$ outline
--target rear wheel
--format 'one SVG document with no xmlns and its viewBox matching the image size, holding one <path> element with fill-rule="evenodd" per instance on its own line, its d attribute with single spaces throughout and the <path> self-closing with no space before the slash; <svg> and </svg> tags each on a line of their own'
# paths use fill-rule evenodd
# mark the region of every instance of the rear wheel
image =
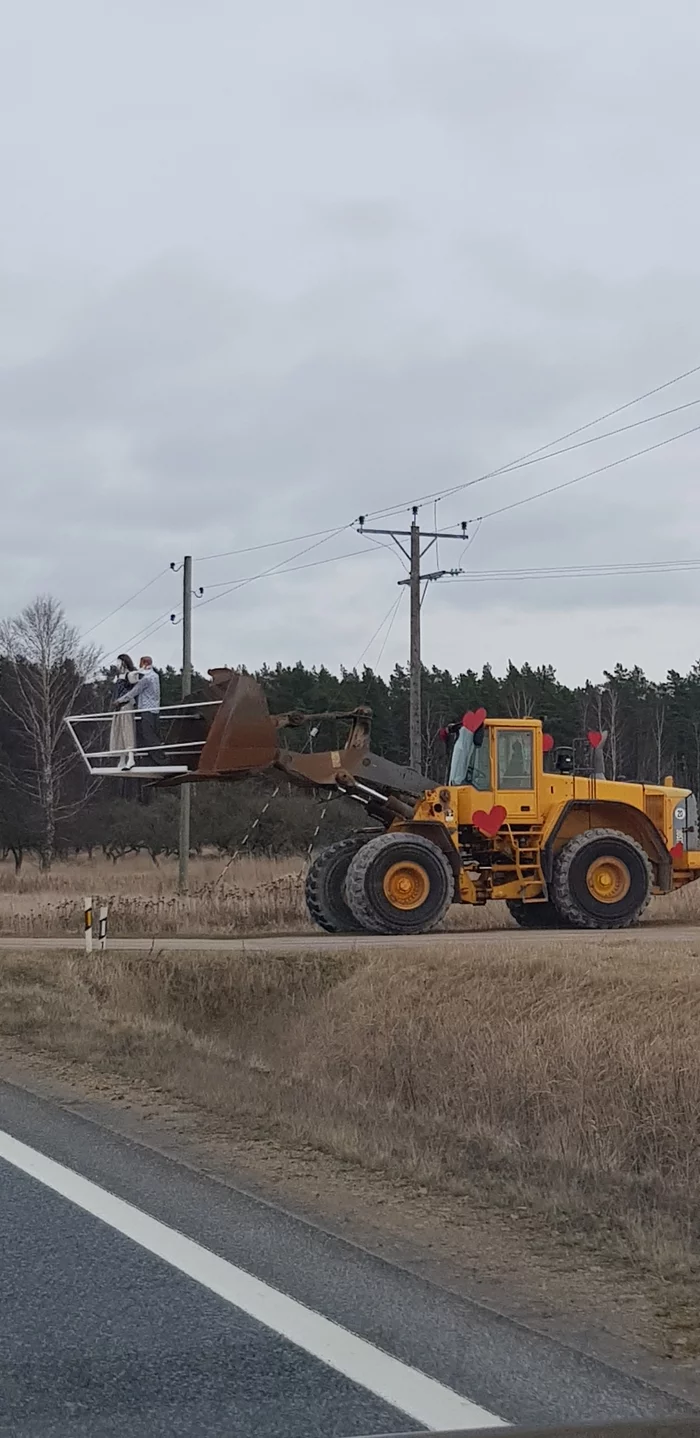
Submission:
<svg viewBox="0 0 700 1438">
<path fill-rule="evenodd" d="M 307 909 L 313 922 L 328 933 L 353 933 L 361 931 L 361 926 L 354 917 L 344 898 L 343 888 L 349 865 L 358 851 L 367 841 L 366 833 L 351 836 L 325 848 L 313 862 L 306 876 L 305 893 Z"/>
<path fill-rule="evenodd" d="M 624 834 L 613 830 L 596 829 L 574 836 L 556 856 L 551 894 L 559 916 L 575 927 L 597 929 L 628 927 L 636 923 L 649 901 L 652 887 L 652 869 L 646 853 L 635 840 Z"/>
<path fill-rule="evenodd" d="M 506 905 L 511 916 L 520 928 L 531 930 L 538 930 L 565 927 L 564 922 L 551 901 L 525 903 L 521 900 L 506 900 Z"/>
<path fill-rule="evenodd" d="M 454 874 L 446 856 L 432 841 L 420 835 L 388 833 L 369 841 L 352 859 L 345 882 L 345 898 L 358 924 L 367 931 L 376 933 L 413 934 L 427 932 L 440 922 L 453 900 L 454 892 Z"/>
</svg>

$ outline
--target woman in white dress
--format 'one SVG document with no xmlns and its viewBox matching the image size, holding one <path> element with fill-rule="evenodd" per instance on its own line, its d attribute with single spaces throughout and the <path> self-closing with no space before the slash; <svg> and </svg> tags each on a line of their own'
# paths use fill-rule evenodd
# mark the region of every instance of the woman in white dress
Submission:
<svg viewBox="0 0 700 1438">
<path fill-rule="evenodd" d="M 135 729 L 134 704 L 127 699 L 119 708 L 112 719 L 110 737 L 110 750 L 120 753 L 118 768 L 128 770 L 134 767 Z M 130 656 L 126 654 L 119 654 L 118 659 L 119 668 L 113 698 L 115 703 L 131 690 L 138 681 L 139 675 Z"/>
</svg>

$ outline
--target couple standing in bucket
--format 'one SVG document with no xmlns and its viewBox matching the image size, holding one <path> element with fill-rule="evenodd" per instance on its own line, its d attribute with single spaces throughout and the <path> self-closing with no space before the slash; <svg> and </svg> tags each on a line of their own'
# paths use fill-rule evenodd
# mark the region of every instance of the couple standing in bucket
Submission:
<svg viewBox="0 0 700 1438">
<path fill-rule="evenodd" d="M 115 714 L 111 726 L 110 749 L 121 754 L 118 769 L 129 770 L 135 766 L 135 749 L 146 749 L 153 764 L 160 765 L 164 762 L 161 746 L 159 713 L 160 709 L 160 679 L 150 656 L 141 656 L 138 671 L 129 655 L 121 653 L 118 657 L 119 668 L 114 697 Z M 137 717 L 139 723 L 137 744 L 136 721 Z"/>
</svg>

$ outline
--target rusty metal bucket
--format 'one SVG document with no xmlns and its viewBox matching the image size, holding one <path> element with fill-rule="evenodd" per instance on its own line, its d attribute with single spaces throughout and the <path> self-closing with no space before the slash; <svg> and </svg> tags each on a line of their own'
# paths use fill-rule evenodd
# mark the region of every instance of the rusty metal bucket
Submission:
<svg viewBox="0 0 700 1438">
<path fill-rule="evenodd" d="M 268 768 L 274 764 L 278 745 L 277 727 L 270 715 L 265 696 L 258 682 L 246 674 L 234 673 L 229 680 L 222 702 L 209 731 L 198 763 L 197 774 L 203 778 L 240 775 Z"/>
</svg>

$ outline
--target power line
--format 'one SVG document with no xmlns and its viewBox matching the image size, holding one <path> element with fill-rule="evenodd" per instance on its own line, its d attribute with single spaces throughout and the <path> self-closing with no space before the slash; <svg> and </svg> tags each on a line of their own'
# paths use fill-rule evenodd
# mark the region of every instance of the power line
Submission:
<svg viewBox="0 0 700 1438">
<path fill-rule="evenodd" d="M 481 482 L 522 466 L 538 456 L 542 456 L 555 445 L 560 444 L 615 416 L 672 386 L 700 372 L 700 363 L 676 376 L 591 420 L 524 454 L 502 466 L 498 467 L 462 484 L 440 491 L 433 491 L 407 503 L 403 503 L 366 513 L 368 518 L 380 518 L 436 499 L 442 499 Z"/>
<path fill-rule="evenodd" d="M 362 651 L 355 663 L 354 668 L 357 669 L 379 635 L 387 622 L 391 616 L 393 622 L 405 592 L 403 588 L 399 592 L 398 598 L 393 599 L 386 613 Z"/>
<path fill-rule="evenodd" d="M 442 498 L 446 498 L 453 494 L 483 483 L 486 479 L 510 474 L 539 463 L 543 463 L 553 458 L 566 454 L 608 438 L 614 437 L 662 418 L 668 417 L 700 404 L 700 396 L 682 404 L 601 433 L 569 445 L 543 453 L 537 453 L 532 457 L 505 465 L 498 469 L 476 478 L 445 492 Z"/>
<path fill-rule="evenodd" d="M 375 662 L 375 667 L 378 667 L 391 634 L 403 597 L 406 592 L 405 588 L 402 587 L 399 599 L 394 608 L 392 616 Z"/>
<path fill-rule="evenodd" d="M 206 588 L 221 588 L 223 592 L 209 597 L 194 607 L 199 608 L 260 579 L 276 573 L 284 574 L 353 557 L 359 557 L 367 551 L 354 550 L 345 554 L 296 566 L 289 565 L 298 555 L 289 556 L 278 564 L 256 574 L 234 581 L 228 580 L 216 585 L 210 585 Z M 124 641 L 123 648 L 128 651 L 128 646 L 139 640 L 143 642 L 170 622 L 173 610 L 168 611 L 150 621 Z M 309 552 L 327 541 L 323 539 L 299 552 L 300 556 Z M 328 538 L 332 537 L 353 526 L 344 524 L 338 529 L 328 532 Z"/>
<path fill-rule="evenodd" d="M 700 423 L 684 431 L 600 466 L 573 478 L 513 501 L 476 517 L 480 521 L 499 515 L 538 499 L 571 487 L 587 479 L 608 471 L 632 459 L 643 456 L 700 430 Z"/>
<path fill-rule="evenodd" d="M 447 492 L 445 496 L 479 484 L 489 477 L 502 476 L 574 451 L 608 438 L 613 437 L 662 418 L 668 417 L 700 404 L 700 396 L 682 404 L 601 433 L 580 441 L 532 458 L 504 466 L 500 469 L 467 482 Z"/>
<path fill-rule="evenodd" d="M 284 545 L 290 543 L 302 542 L 308 539 L 330 534 L 337 531 L 329 528 L 289 537 L 273 541 L 266 542 L 228 551 L 202 556 L 195 556 L 193 562 L 201 563 L 220 558 L 241 555 Z"/>
<path fill-rule="evenodd" d="M 166 613 L 150 621 L 123 642 L 123 650 L 128 653 L 128 646 L 134 643 L 138 640 L 143 640 L 149 637 L 171 620 L 172 609 L 169 609 Z"/>
<path fill-rule="evenodd" d="M 338 562 L 351 558 L 367 557 L 368 551 L 361 549 L 357 549 L 335 556 L 330 556 L 326 558 L 284 568 L 279 568 L 277 572 L 281 578 L 287 574 L 310 568 Z M 229 580 L 207 585 L 205 589 L 222 588 L 237 588 L 262 577 L 262 573 L 236 581 Z M 377 545 L 376 548 L 384 548 L 393 554 L 394 552 L 389 545 Z M 270 570 L 263 573 L 270 573 Z"/>
<path fill-rule="evenodd" d="M 315 543 L 306 547 L 295 554 L 259 573 L 242 579 L 231 584 L 229 588 L 225 588 L 220 594 L 211 596 L 207 599 L 202 600 L 197 609 L 224 597 L 228 594 L 281 570 L 292 561 L 317 548 L 344 531 L 352 527 L 352 522 L 338 527 L 335 531 L 326 532 L 326 537 L 320 539 Z"/>
<path fill-rule="evenodd" d="M 514 569 L 470 571 L 461 578 L 446 580 L 443 583 L 460 584 L 470 584 L 500 581 L 516 582 L 542 579 L 610 577 L 641 574 L 660 574 L 697 571 L 700 567 L 700 559 L 693 560 L 639 561 L 592 565 L 578 565 Z"/>
<path fill-rule="evenodd" d="M 83 638 L 88 636 L 105 623 L 116 614 L 126 607 L 147 590 L 169 571 L 167 566 L 133 594 L 123 601 L 100 620 L 82 633 Z"/>
</svg>

